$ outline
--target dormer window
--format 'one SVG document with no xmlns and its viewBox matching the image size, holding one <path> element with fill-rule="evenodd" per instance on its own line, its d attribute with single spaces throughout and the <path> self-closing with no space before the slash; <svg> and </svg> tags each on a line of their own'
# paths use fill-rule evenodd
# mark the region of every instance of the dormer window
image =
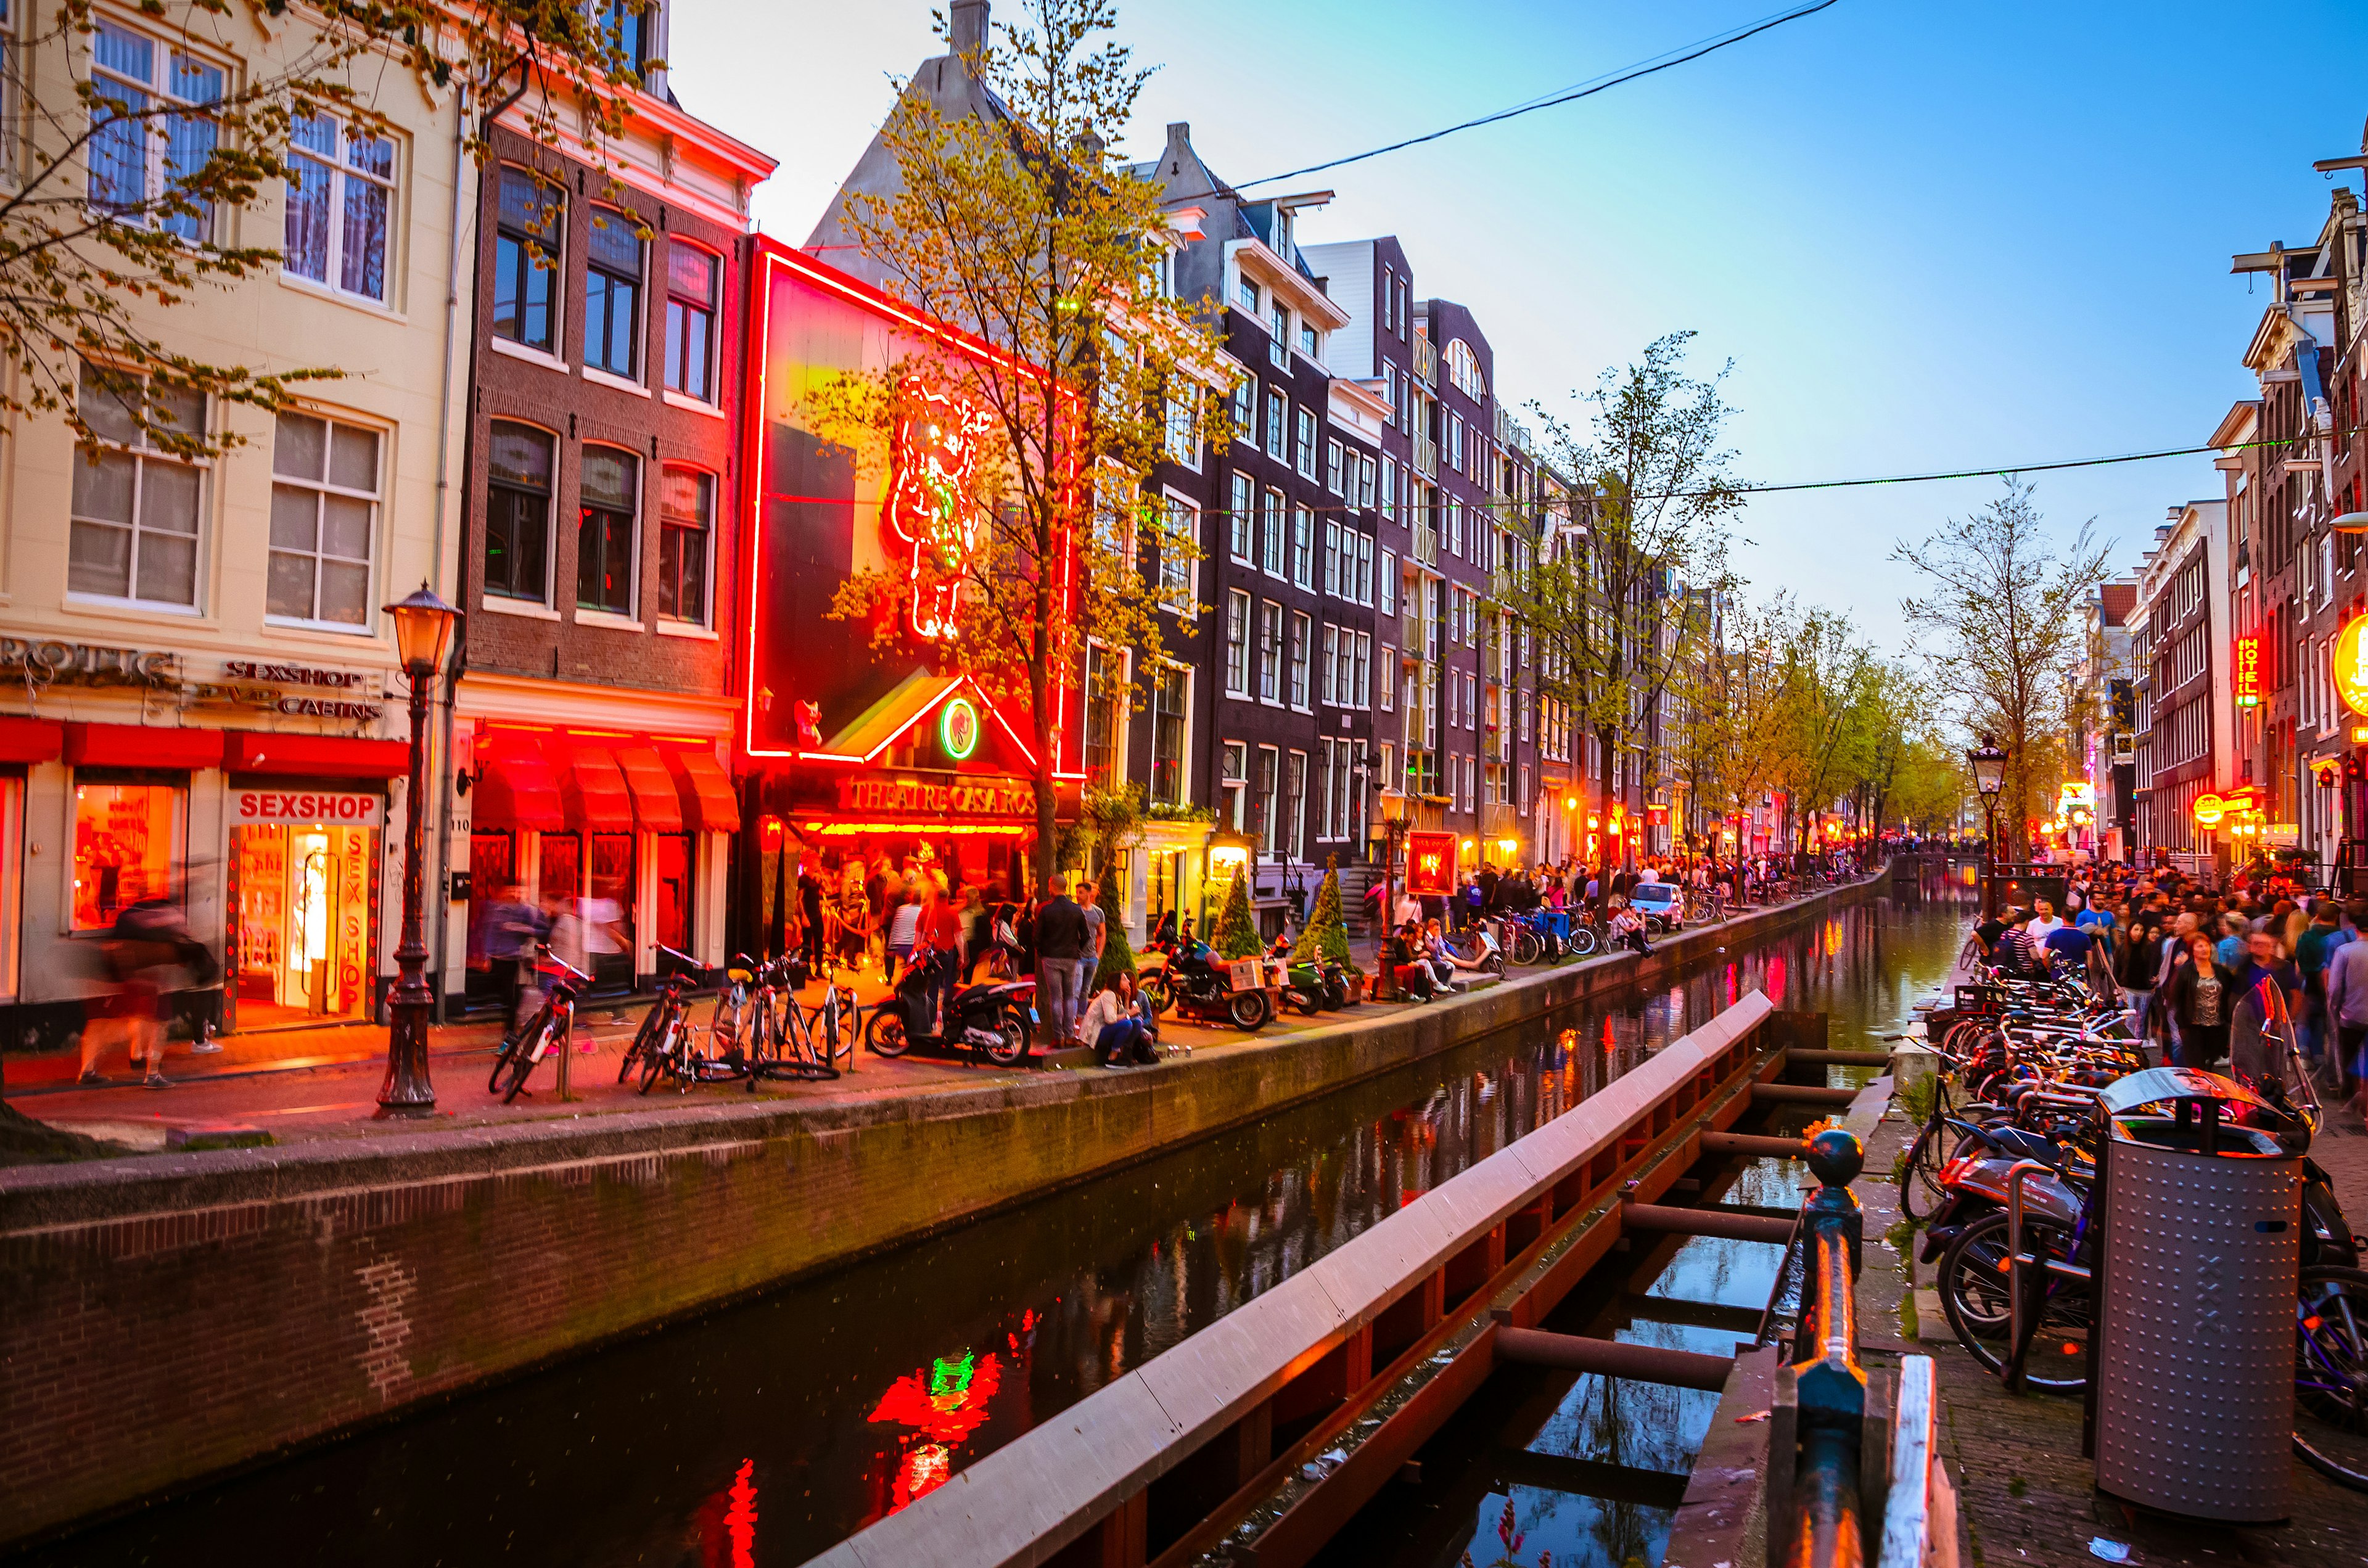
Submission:
<svg viewBox="0 0 2368 1568">
<path fill-rule="evenodd" d="M 1299 331 L 1298 347 L 1302 353 L 1320 361 L 1320 339 L 1316 329 L 1303 320 Z"/>
<path fill-rule="evenodd" d="M 1292 233 L 1293 215 L 1289 209 L 1276 208 L 1273 228 L 1275 243 L 1273 248 L 1287 263 L 1292 258 L 1293 243 Z"/>
</svg>

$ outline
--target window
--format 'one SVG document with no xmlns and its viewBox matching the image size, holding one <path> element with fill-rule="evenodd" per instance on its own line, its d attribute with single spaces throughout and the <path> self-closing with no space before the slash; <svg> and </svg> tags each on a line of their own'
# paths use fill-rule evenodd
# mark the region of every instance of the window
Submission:
<svg viewBox="0 0 2368 1568">
<path fill-rule="evenodd" d="M 714 476 L 700 471 L 668 467 L 661 473 L 661 536 L 659 560 L 658 615 L 664 619 L 702 626 L 707 624 L 710 546 L 713 521 Z"/>
<path fill-rule="evenodd" d="M 588 235 L 585 309 L 585 362 L 588 367 L 628 379 L 636 374 L 636 331 L 643 277 L 643 244 L 637 232 L 638 218 L 613 209 L 595 208 Z"/>
<path fill-rule="evenodd" d="M 1278 851 L 1278 816 L 1276 797 L 1279 768 L 1279 750 L 1272 746 L 1259 746 L 1258 756 L 1258 775 L 1253 792 L 1252 808 L 1254 818 L 1252 829 L 1259 837 L 1263 851 L 1270 857 Z"/>
<path fill-rule="evenodd" d="M 1267 396 L 1266 449 L 1269 456 L 1279 461 L 1287 460 L 1288 416 L 1288 401 L 1280 390 L 1269 388 Z"/>
<path fill-rule="evenodd" d="M 1304 505 L 1292 507 L 1291 551 L 1291 579 L 1301 588 L 1310 588 L 1313 583 L 1314 517 L 1312 509 Z"/>
<path fill-rule="evenodd" d="M 1269 322 L 1270 343 L 1269 351 L 1270 362 L 1277 368 L 1287 371 L 1290 368 L 1291 318 L 1289 311 L 1278 303 L 1271 308 Z"/>
<path fill-rule="evenodd" d="M 1299 328 L 1298 349 L 1312 359 L 1320 360 L 1320 338 L 1317 330 L 1303 319 Z"/>
<path fill-rule="evenodd" d="M 1304 710 L 1308 706 L 1310 644 L 1312 638 L 1312 619 L 1304 612 L 1293 612 L 1291 619 L 1290 637 L 1289 702 L 1292 707 Z"/>
<path fill-rule="evenodd" d="M 616 51 L 624 70 L 637 79 L 651 56 L 650 43 L 657 7 L 644 0 L 594 0 L 594 13 L 598 24 Z"/>
<path fill-rule="evenodd" d="M 1189 398 L 1182 400 L 1170 399 L 1166 404 L 1165 442 L 1167 455 L 1177 463 L 1197 469 L 1199 465 L 1199 444 L 1196 406 Z"/>
<path fill-rule="evenodd" d="M 77 446 L 72 480 L 68 589 L 73 593 L 184 608 L 195 608 L 202 499 L 202 467 L 157 453 L 139 425 L 142 409 L 149 422 L 199 436 L 206 426 L 205 395 L 85 365 L 77 397 L 79 412 L 102 444 Z"/>
<path fill-rule="evenodd" d="M 1371 535 L 1358 533 L 1353 536 L 1356 557 L 1356 602 L 1368 607 L 1373 604 L 1374 542 Z"/>
<path fill-rule="evenodd" d="M 1087 652 L 1084 744 L 1084 767 L 1090 783 L 1106 787 L 1122 780 L 1122 759 L 1119 752 L 1125 728 L 1122 720 L 1126 684 L 1123 655 L 1089 642 Z"/>
<path fill-rule="evenodd" d="M 1232 559 L 1247 563 L 1252 562 L 1255 554 L 1256 503 L 1252 481 L 1247 474 L 1237 472 L 1231 475 L 1229 517 L 1229 547 Z"/>
<path fill-rule="evenodd" d="M 1297 437 L 1296 469 L 1303 476 L 1312 479 L 1315 477 L 1317 461 L 1317 429 L 1315 415 L 1312 409 L 1303 406 L 1297 412 Z"/>
<path fill-rule="evenodd" d="M 1384 644 L 1380 648 L 1380 671 L 1383 677 L 1379 686 L 1381 710 L 1385 712 L 1394 711 L 1396 681 L 1390 676 L 1396 666 L 1396 651 L 1392 646 Z"/>
<path fill-rule="evenodd" d="M 1398 387 L 1398 369 L 1393 362 L 1383 359 L 1382 372 L 1383 400 L 1389 405 L 1390 411 L 1384 417 L 1390 424 L 1403 425 L 1404 421 L 1398 415 L 1400 397 Z"/>
<path fill-rule="evenodd" d="M 1341 773 L 1347 759 L 1338 742 L 1331 737 L 1321 737 L 1318 744 L 1317 787 L 1319 819 L 1315 836 L 1319 842 L 1343 836 L 1335 806 L 1335 799 Z"/>
<path fill-rule="evenodd" d="M 639 487 L 639 459 L 616 448 L 587 446 L 584 449 L 579 483 L 580 510 L 578 542 L 577 601 L 579 608 L 622 615 L 632 612 L 633 586 L 634 529 Z"/>
<path fill-rule="evenodd" d="M 1372 457 L 1363 456 L 1360 458 L 1358 493 L 1355 504 L 1361 509 L 1370 510 L 1375 508 L 1377 496 L 1377 462 Z"/>
<path fill-rule="evenodd" d="M 283 244 L 285 271 L 372 301 L 385 301 L 393 193 L 394 145 L 391 139 L 358 134 L 331 116 L 298 116 L 291 124 Z"/>
<path fill-rule="evenodd" d="M 1220 791 L 1227 803 L 1224 813 L 1230 827 L 1236 832 L 1246 831 L 1244 802 L 1247 780 L 1247 747 L 1243 742 L 1224 742 L 1221 751 L 1222 785 L 1236 787 Z"/>
<path fill-rule="evenodd" d="M 1265 493 L 1261 534 L 1262 568 L 1268 574 L 1280 578 L 1284 574 L 1286 506 L 1282 493 L 1278 490 L 1269 490 Z"/>
<path fill-rule="evenodd" d="M 1237 277 L 1236 298 L 1240 307 L 1255 315 L 1259 312 L 1261 294 L 1258 286 L 1247 276 Z"/>
<path fill-rule="evenodd" d="M 1258 387 L 1256 381 L 1245 380 L 1236 383 L 1232 392 L 1232 417 L 1237 438 L 1246 443 L 1255 442 L 1257 433 L 1256 406 Z"/>
<path fill-rule="evenodd" d="M 1381 552 L 1379 582 L 1381 596 L 1380 610 L 1386 616 L 1394 617 L 1398 613 L 1396 591 L 1398 586 L 1399 566 L 1398 557 L 1395 552 L 1384 551 Z"/>
<path fill-rule="evenodd" d="M 366 626 L 370 616 L 371 564 L 380 485 L 380 434 L 345 422 L 284 412 L 278 416 L 274 445 L 268 610 L 271 616 L 355 628 Z"/>
<path fill-rule="evenodd" d="M 1521 742 L 1528 743 L 1531 738 L 1531 693 L 1524 687 L 1519 691 L 1516 699 L 1518 716 L 1519 736 Z"/>
<path fill-rule="evenodd" d="M 1282 606 L 1271 601 L 1260 601 L 1258 694 L 1260 700 L 1271 704 L 1280 701 L 1282 658 Z"/>
<path fill-rule="evenodd" d="M 553 469 L 553 437 L 537 428 L 496 421 L 491 427 L 484 591 L 488 595 L 541 602 L 546 598 Z"/>
<path fill-rule="evenodd" d="M 1200 533 L 1200 512 L 1191 503 L 1170 494 L 1165 498 L 1168 524 L 1159 551 L 1161 604 L 1179 615 L 1191 615 L 1195 601 L 1196 577 L 1195 563 Z"/>
<path fill-rule="evenodd" d="M 1250 595 L 1238 590 L 1231 590 L 1227 597 L 1225 676 L 1227 694 L 1247 697 L 1249 691 L 1250 659 L 1249 642 Z"/>
<path fill-rule="evenodd" d="M 523 169 L 505 165 L 500 171 L 493 326 L 495 335 L 545 352 L 556 352 L 556 312 L 552 284 L 561 253 L 564 197 L 558 188 Z"/>
<path fill-rule="evenodd" d="M 1344 460 L 1346 456 L 1342 443 L 1337 439 L 1327 439 L 1326 443 L 1326 487 L 1334 494 L 1347 494 L 1348 491 L 1344 488 Z"/>
<path fill-rule="evenodd" d="M 1305 820 L 1304 802 L 1307 776 L 1307 755 L 1293 749 L 1286 757 L 1283 800 L 1284 834 L 1291 858 L 1303 860 L 1305 856 Z"/>
<path fill-rule="evenodd" d="M 717 309 L 721 265 L 718 256 L 677 241 L 668 246 L 665 385 L 671 390 L 705 402 L 719 402 L 713 383 L 714 324 Z"/>
<path fill-rule="evenodd" d="M 1372 651 L 1372 633 L 1359 631 L 1356 639 L 1353 681 L 1344 697 L 1343 706 L 1353 705 L 1360 710 L 1371 710 Z"/>
<path fill-rule="evenodd" d="M 212 238 L 212 206 L 190 194 L 192 183 L 216 150 L 219 128 L 205 113 L 164 112 L 161 137 L 149 116 L 161 105 L 211 106 L 222 97 L 225 74 L 217 67 L 108 20 L 93 22 L 87 195 L 92 206 L 129 222 L 158 227 L 195 244 Z"/>
<path fill-rule="evenodd" d="M 1327 706 L 1338 706 L 1339 699 L 1337 672 L 1341 629 L 1328 622 L 1323 626 L 1318 665 L 1319 701 Z"/>
<path fill-rule="evenodd" d="M 1185 802 L 1190 671 L 1181 665 L 1163 664 L 1158 667 L 1152 689 L 1152 751 L 1149 798 L 1156 804 L 1177 806 Z"/>
<path fill-rule="evenodd" d="M 1327 517 L 1324 528 L 1324 540 L 1321 557 L 1321 591 L 1328 595 L 1340 595 L 1343 586 L 1340 572 L 1340 551 L 1341 530 L 1338 521 Z"/>
<path fill-rule="evenodd" d="M 80 932 L 109 928 L 120 909 L 142 901 L 175 898 L 186 825 L 187 790 L 180 786 L 90 781 L 78 774 L 74 787 L 73 928 Z"/>
</svg>

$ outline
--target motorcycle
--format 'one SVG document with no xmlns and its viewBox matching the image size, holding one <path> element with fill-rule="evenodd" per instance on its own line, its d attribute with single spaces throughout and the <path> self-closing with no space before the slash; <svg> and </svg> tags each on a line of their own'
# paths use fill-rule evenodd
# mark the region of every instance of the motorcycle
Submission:
<svg viewBox="0 0 2368 1568">
<path fill-rule="evenodd" d="M 1307 1017 L 1321 1011 L 1337 1010 L 1347 1004 L 1348 989 L 1345 972 L 1337 961 L 1317 956 L 1292 958 L 1290 937 L 1278 937 L 1270 952 L 1273 960 L 1284 964 L 1285 981 L 1281 994 L 1283 1002 Z"/>
<path fill-rule="evenodd" d="M 942 1030 L 935 1026 L 935 997 L 942 965 L 958 961 L 952 955 L 940 954 L 909 965 L 888 998 L 877 1006 L 865 1027 L 865 1043 L 874 1053 L 894 1059 L 916 1048 L 931 1054 L 971 1055 L 1002 1067 L 1026 1061 L 1039 1023 L 1033 979 L 990 981 L 961 986 L 951 998 Z"/>
<path fill-rule="evenodd" d="M 1201 940 L 1188 937 L 1177 942 L 1147 943 L 1144 953 L 1156 956 L 1160 961 L 1139 967 L 1138 986 L 1156 1016 L 1165 1016 L 1172 1007 L 1187 1017 L 1206 1021 L 1223 1020 L 1249 1033 L 1261 1029 L 1271 1017 L 1271 1004 L 1264 988 L 1235 989 L 1231 983 L 1228 964 L 1215 957 L 1212 949 Z"/>
</svg>

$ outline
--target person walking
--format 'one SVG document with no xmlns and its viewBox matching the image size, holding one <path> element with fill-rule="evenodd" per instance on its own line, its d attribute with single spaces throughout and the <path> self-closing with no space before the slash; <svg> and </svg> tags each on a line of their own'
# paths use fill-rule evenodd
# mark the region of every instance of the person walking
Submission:
<svg viewBox="0 0 2368 1568">
<path fill-rule="evenodd" d="M 1063 890 L 1057 879 L 1049 878 L 1042 883 L 1042 896 L 1032 921 L 1039 1001 L 1048 1040 L 1064 1047 L 1077 1036 L 1079 1000 L 1077 992 L 1078 962 L 1087 950 L 1091 937 L 1082 910 Z"/>
</svg>

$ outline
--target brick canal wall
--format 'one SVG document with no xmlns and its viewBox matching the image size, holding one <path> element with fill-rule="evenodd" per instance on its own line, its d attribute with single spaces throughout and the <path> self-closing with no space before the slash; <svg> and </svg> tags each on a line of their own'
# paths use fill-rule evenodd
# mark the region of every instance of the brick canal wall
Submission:
<svg viewBox="0 0 2368 1568">
<path fill-rule="evenodd" d="M 1660 980 L 1720 949 L 1748 945 L 1885 888 L 1877 879 L 1665 942 L 1643 960 L 1629 954 L 1533 972 L 1448 1004 L 1359 1015 L 1310 1033 L 1257 1038 L 1160 1071 L 1125 1074 L 1049 1073 L 1027 1081 L 805 1105 L 740 1097 L 651 1112 L 301 1145 L 0 1170 L 0 1543 L 44 1533 L 723 1301 L 913 1241 L 1603 994 Z"/>
</svg>

